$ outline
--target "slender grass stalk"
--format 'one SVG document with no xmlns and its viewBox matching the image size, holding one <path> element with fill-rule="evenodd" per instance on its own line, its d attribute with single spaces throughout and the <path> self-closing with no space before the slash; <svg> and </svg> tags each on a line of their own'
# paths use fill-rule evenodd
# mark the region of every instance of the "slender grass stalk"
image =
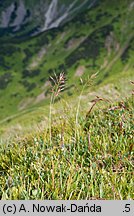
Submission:
<svg viewBox="0 0 134 216">
<path fill-rule="evenodd" d="M 50 101 L 49 115 L 49 132 L 50 146 L 52 142 L 52 132 L 51 134 L 52 128 L 51 130 L 52 124 L 52 106 L 54 102 L 54 93 L 52 93 Z"/>
<path fill-rule="evenodd" d="M 77 107 L 75 119 L 75 140 L 77 135 L 79 138 L 78 129 L 77 131 L 78 126 L 78 122 L 80 109 L 80 106 L 83 93 L 86 87 L 91 86 L 93 83 L 93 81 L 96 77 L 99 72 L 98 70 L 98 72 L 94 74 L 90 77 L 88 77 L 87 81 L 84 83 L 82 78 L 80 78 L 81 84 L 83 85 L 82 89 L 80 93 Z"/>
<path fill-rule="evenodd" d="M 55 101 L 55 98 L 59 96 L 62 91 L 64 90 L 65 86 L 65 75 L 62 71 L 62 73 L 60 73 L 59 78 L 54 72 L 54 78 L 50 76 L 51 79 L 54 85 L 53 85 L 52 89 L 52 93 L 50 101 L 49 117 L 49 130 L 50 144 L 52 143 L 52 131 L 51 133 L 52 129 L 51 131 L 52 127 L 52 107 Z"/>
<path fill-rule="evenodd" d="M 80 109 L 80 105 L 83 93 L 86 86 L 86 83 L 83 87 L 79 97 L 77 108 L 76 112 L 75 121 L 75 138 L 76 140 L 77 134 L 79 138 L 78 129 L 77 131 L 78 125 L 78 121 Z"/>
</svg>

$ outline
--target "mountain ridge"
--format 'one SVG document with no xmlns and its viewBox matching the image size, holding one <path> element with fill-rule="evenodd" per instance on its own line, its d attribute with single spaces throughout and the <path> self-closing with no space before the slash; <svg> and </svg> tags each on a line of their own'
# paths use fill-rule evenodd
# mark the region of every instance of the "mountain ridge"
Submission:
<svg viewBox="0 0 134 216">
<path fill-rule="evenodd" d="M 33 36 L 36 35 L 41 32 L 45 31 L 49 29 L 58 27 L 70 20 L 85 9 L 85 7 L 90 8 L 99 0 L 85 0 L 82 2 L 79 0 L 70 1 L 52 0 L 48 0 L 46 1 L 42 0 L 38 1 L 34 1 L 34 5 L 31 4 L 30 1 L 21 0 L 15 1 L 11 3 L 7 3 L 9 4 L 5 6 L 3 1 L 3 8 L 1 12 L 0 26 L 1 30 L 5 31 L 5 33 L 11 33 L 11 35 L 15 35 L 16 33 L 20 35 L 26 30 L 26 31 L 29 36 Z M 2 4 L 1 7 L 2 9 Z"/>
</svg>

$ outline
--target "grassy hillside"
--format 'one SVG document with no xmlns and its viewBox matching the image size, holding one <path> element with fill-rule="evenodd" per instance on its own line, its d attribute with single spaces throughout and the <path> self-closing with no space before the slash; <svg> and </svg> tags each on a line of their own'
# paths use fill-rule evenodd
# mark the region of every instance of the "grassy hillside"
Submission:
<svg viewBox="0 0 134 216">
<path fill-rule="evenodd" d="M 87 10 L 60 28 L 50 30 L 27 40 L 26 34 L 20 37 L 8 38 L 4 37 L 0 38 L 0 135 L 0 199 L 116 199 L 134 199 L 134 174 L 133 170 L 134 164 L 134 146 L 133 131 L 134 115 L 133 111 L 134 105 L 133 91 L 134 77 L 134 5 L 132 0 L 128 0 L 112 1 L 104 0 L 97 3 L 91 10 Z"/>
<path fill-rule="evenodd" d="M 49 77 L 53 75 L 54 71 L 58 74 L 63 70 L 66 74 L 68 85 L 66 91 L 67 95 L 74 95 L 74 83 L 80 90 L 80 76 L 84 79 L 99 71 L 99 75 L 97 78 L 96 85 L 101 85 L 104 81 L 107 82 L 119 73 L 122 77 L 122 72 L 126 71 L 130 77 L 133 73 L 133 50 L 134 46 L 133 33 L 134 26 L 133 19 L 134 10 L 131 1 L 121 1 L 118 7 L 113 0 L 111 6 L 108 1 L 104 1 L 97 4 L 93 9 L 83 13 L 80 17 L 79 14 L 74 20 L 61 28 L 43 33 L 38 36 L 28 40 L 12 39 L 7 41 L 4 37 L 1 38 L 0 61 L 0 98 L 1 102 L 0 109 L 0 120 L 6 120 L 6 118 L 37 106 L 40 104 L 48 104 L 50 93 L 50 82 Z"/>
<path fill-rule="evenodd" d="M 18 137 L 14 142 L 11 141 L 7 144 L 0 145 L 0 173 L 0 195 L 1 199 L 77 199 L 116 199 L 125 200 L 134 198 L 134 188 L 133 161 L 134 157 L 133 144 L 133 113 L 134 101 L 131 96 L 129 99 L 113 104 L 106 105 L 104 101 L 98 100 L 97 104 L 104 103 L 103 109 L 99 107 L 94 112 L 90 110 L 86 113 L 80 112 L 78 116 L 71 108 L 69 105 L 64 109 L 64 114 L 58 118 L 52 114 L 51 119 L 51 127 L 46 128 L 41 132 L 35 132 L 21 138 Z"/>
</svg>

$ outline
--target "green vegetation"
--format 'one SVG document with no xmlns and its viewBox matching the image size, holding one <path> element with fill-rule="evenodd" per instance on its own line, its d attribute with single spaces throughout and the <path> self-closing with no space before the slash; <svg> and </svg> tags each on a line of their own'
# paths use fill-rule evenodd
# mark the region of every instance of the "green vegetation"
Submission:
<svg viewBox="0 0 134 216">
<path fill-rule="evenodd" d="M 134 47 L 133 32 L 134 25 L 132 20 L 134 15 L 131 1 L 120 1 L 119 8 L 114 0 L 111 4 L 106 0 L 100 4 L 99 2 L 90 10 L 86 11 L 79 16 L 79 14 L 71 21 L 59 28 L 47 31 L 29 39 L 25 38 L 19 38 L 15 34 L 13 38 L 0 37 L 0 42 L 1 46 L 0 53 L 0 98 L 1 102 L 0 111 L 0 120 L 2 121 L 14 115 L 21 115 L 21 111 L 28 110 L 40 104 L 48 105 L 48 98 L 50 98 L 49 87 L 47 84 L 50 76 L 52 76 L 55 71 L 58 74 L 63 71 L 65 72 L 68 80 L 68 87 L 66 90 L 70 96 L 76 96 L 73 86 L 75 84 L 79 88 L 81 88 L 79 80 L 80 76 L 85 79 L 98 71 L 100 72 L 96 84 L 100 86 L 103 82 L 108 83 L 109 79 L 117 74 L 121 76 L 124 69 L 128 74 L 128 70 L 133 74 L 133 65 L 134 59 L 133 51 Z M 43 97 L 36 103 L 38 97 L 44 93 L 46 98 Z M 27 4 L 31 4 L 29 0 Z"/>
<path fill-rule="evenodd" d="M 132 0 L 120 0 L 118 6 L 116 1 L 98 1 L 91 10 L 87 10 L 83 13 L 79 14 L 60 28 L 49 30 L 33 37 L 27 37 L 27 33 L 34 28 L 35 23 L 29 25 L 22 28 L 20 32 L 13 34 L 10 38 L 10 34 L 5 35 L 3 31 L 0 40 L 1 47 L 0 52 L 0 153 L 0 199 L 117 199 L 134 199 L 134 141 L 133 137 L 134 127 L 134 97 L 133 87 L 134 81 L 134 24 L 133 20 L 134 16 Z M 26 2 L 28 9 L 32 1 L 31 0 Z M 12 19 L 15 19 L 15 14 L 12 14 Z M 82 1 L 77 1 L 78 6 Z M 63 0 L 58 1 L 63 4 Z M 73 2 L 69 0 L 68 3 Z"/>
<path fill-rule="evenodd" d="M 49 127 L 44 129 L 44 131 L 30 134 L 21 139 L 20 138 L 6 144 L 0 145 L 0 197 L 3 199 L 77 199 L 134 199 L 134 188 L 133 161 L 134 157 L 133 144 L 133 109 L 134 105 L 132 96 L 131 98 L 123 102 L 108 105 L 90 112 L 86 115 L 83 113 L 79 113 L 76 125 L 76 115 L 68 105 L 64 111 L 64 115 L 56 117 L 52 115 L 51 128 L 51 141 L 50 138 L 50 134 Z"/>
</svg>

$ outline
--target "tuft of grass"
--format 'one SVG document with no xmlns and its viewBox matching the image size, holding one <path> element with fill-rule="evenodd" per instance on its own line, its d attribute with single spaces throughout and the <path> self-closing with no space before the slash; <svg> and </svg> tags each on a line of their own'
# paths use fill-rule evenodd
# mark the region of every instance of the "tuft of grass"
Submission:
<svg viewBox="0 0 134 216">
<path fill-rule="evenodd" d="M 49 129 L 44 129 L 44 131 L 36 134 L 31 134 L 23 139 L 16 140 L 8 144 L 4 144 L 0 145 L 0 195 L 1 199 L 23 199 L 27 200 L 32 199 L 67 199 L 71 200 L 90 199 L 105 199 L 109 200 L 114 199 L 134 199 L 134 164 L 133 115 L 133 109 L 134 105 L 133 96 L 131 98 L 119 103 L 109 105 L 102 109 L 97 109 L 91 112 L 87 117 L 86 113 L 79 113 L 78 118 L 79 127 L 77 127 L 77 132 L 80 136 L 75 136 L 76 131 L 75 126 L 76 114 L 70 116 L 69 110 L 67 115 L 66 111 L 64 116 L 58 120 L 54 115 L 51 127 L 51 143 L 50 138 Z"/>
</svg>

